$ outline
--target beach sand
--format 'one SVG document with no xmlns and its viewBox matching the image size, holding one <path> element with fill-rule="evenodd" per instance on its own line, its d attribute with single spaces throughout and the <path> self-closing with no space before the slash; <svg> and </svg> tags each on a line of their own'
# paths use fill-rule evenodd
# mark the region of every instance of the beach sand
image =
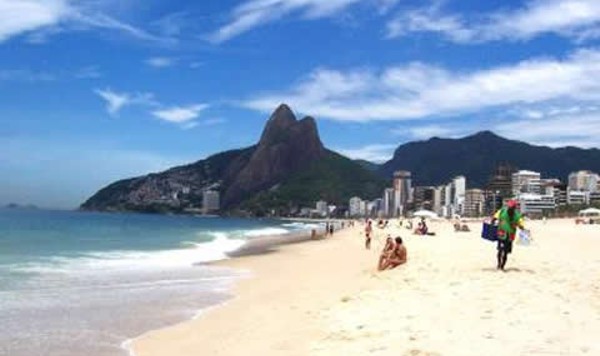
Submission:
<svg viewBox="0 0 600 356">
<path fill-rule="evenodd" d="M 576 226 L 572 220 L 549 220 L 545 223 L 536 221 L 529 224 L 534 240 L 531 246 L 515 246 L 504 273 L 495 269 L 495 244 L 479 238 L 480 224 L 471 223 L 471 233 L 455 233 L 448 222 L 430 223 L 430 229 L 437 232 L 436 236 L 421 237 L 412 235 L 407 229 L 392 228 L 384 232 L 376 228 L 376 238 L 370 251 L 365 251 L 361 226 L 344 230 L 327 239 L 278 247 L 274 252 L 229 260 L 219 264 L 251 271 L 252 277 L 241 281 L 234 291 L 235 297 L 224 305 L 209 311 L 200 318 L 146 334 L 131 343 L 136 356 L 226 355 L 600 355 L 600 225 Z M 408 263 L 394 270 L 376 273 L 376 265 L 384 237 L 388 232 L 403 237 L 408 251 Z"/>
</svg>

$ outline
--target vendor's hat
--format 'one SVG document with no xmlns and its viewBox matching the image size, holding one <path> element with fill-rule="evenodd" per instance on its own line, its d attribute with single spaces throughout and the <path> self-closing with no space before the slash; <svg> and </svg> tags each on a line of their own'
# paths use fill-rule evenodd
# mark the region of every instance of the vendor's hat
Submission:
<svg viewBox="0 0 600 356">
<path fill-rule="evenodd" d="M 518 204 L 516 200 L 512 199 L 507 202 L 507 207 L 510 208 L 516 208 Z"/>
</svg>

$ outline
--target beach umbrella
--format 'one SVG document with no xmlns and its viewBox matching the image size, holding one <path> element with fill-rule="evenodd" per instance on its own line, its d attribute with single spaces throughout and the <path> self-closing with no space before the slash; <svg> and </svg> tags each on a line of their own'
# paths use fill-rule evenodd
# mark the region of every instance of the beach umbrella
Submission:
<svg viewBox="0 0 600 356">
<path fill-rule="evenodd" d="M 438 215 L 434 212 L 427 210 L 419 210 L 415 212 L 414 211 L 413 216 L 418 217 L 422 217 L 426 218 L 435 219 L 439 218 Z"/>
</svg>

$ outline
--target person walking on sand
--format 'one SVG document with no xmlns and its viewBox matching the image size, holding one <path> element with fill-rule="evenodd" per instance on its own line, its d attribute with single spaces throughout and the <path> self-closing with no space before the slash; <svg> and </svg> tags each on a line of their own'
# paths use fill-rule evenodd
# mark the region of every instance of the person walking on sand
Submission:
<svg viewBox="0 0 600 356">
<path fill-rule="evenodd" d="M 371 241 L 371 236 L 373 228 L 372 227 L 372 221 L 370 220 L 368 220 L 365 229 L 365 247 L 366 249 L 370 249 Z"/>
<path fill-rule="evenodd" d="M 524 225 L 522 215 L 517 208 L 517 200 L 509 200 L 506 205 L 496 212 L 492 220 L 492 224 L 498 221 L 497 261 L 497 269 L 504 270 L 507 260 L 508 254 L 512 253 L 512 247 L 516 232 L 517 227 L 524 230 Z"/>
<path fill-rule="evenodd" d="M 395 238 L 395 242 L 394 249 L 390 253 L 385 262 L 380 270 L 392 269 L 407 262 L 407 251 L 403 243 L 402 238 L 398 236 Z"/>
</svg>

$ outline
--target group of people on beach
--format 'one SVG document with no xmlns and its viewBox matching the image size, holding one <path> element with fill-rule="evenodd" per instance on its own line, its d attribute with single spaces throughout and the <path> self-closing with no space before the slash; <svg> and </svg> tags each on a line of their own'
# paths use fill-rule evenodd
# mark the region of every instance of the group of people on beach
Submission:
<svg viewBox="0 0 600 356">
<path fill-rule="evenodd" d="M 389 234 L 386 239 L 386 242 L 380 256 L 378 264 L 378 270 L 383 271 L 381 270 L 392 269 L 407 262 L 407 252 L 401 237 L 399 236 L 393 239 Z M 365 248 L 370 250 L 373 231 L 373 227 L 372 220 L 367 220 L 365 228 Z M 382 229 L 386 228 L 389 222 L 381 220 L 378 223 L 378 227 Z"/>
<path fill-rule="evenodd" d="M 513 243 L 516 237 L 517 228 L 524 230 L 528 232 L 525 228 L 522 213 L 517 209 L 518 205 L 517 200 L 509 200 L 506 204 L 493 215 L 492 224 L 497 224 L 497 269 L 504 270 L 507 262 L 508 256 L 512 251 Z M 407 251 L 400 236 L 393 238 L 388 234 L 385 244 L 379 258 L 378 265 L 378 270 L 380 271 L 394 268 L 407 262 Z M 370 250 L 373 231 L 373 225 L 372 220 L 367 220 L 365 228 L 365 248 Z M 423 218 L 415 231 L 416 234 L 423 235 L 428 234 L 428 229 Z M 383 223 L 381 219 L 377 226 L 382 229 L 388 226 L 388 222 Z"/>
</svg>

